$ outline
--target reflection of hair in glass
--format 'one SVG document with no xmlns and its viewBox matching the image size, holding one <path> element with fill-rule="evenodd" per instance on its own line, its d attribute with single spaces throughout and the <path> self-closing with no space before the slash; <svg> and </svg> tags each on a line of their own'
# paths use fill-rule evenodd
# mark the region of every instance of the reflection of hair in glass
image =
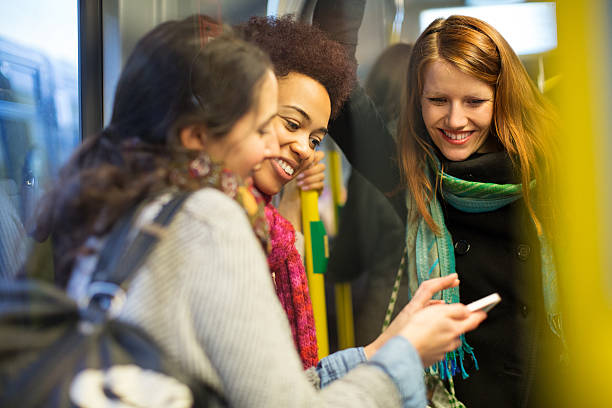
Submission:
<svg viewBox="0 0 612 408">
<path fill-rule="evenodd" d="M 110 123 L 101 133 L 87 138 L 61 171 L 59 180 L 44 201 L 34 234 L 38 240 L 44 239 L 53 231 L 55 252 L 59 256 L 56 275 L 59 284 L 65 285 L 75 257 L 87 237 L 94 235 L 104 235 L 125 210 L 153 192 L 172 184 L 168 171 L 172 160 L 178 160 L 189 154 L 179 147 L 178 133 L 179 129 L 192 125 L 202 125 L 209 136 L 219 138 L 225 136 L 238 120 L 251 109 L 267 70 L 271 68 L 270 60 L 260 49 L 242 40 L 230 32 L 224 33 L 202 47 L 199 32 L 201 16 L 193 16 L 181 21 L 170 21 L 157 26 L 137 43 L 124 68 L 117 86 Z M 199 102 L 194 105 L 194 94 Z"/>
<path fill-rule="evenodd" d="M 412 44 L 402 43 L 396 43 L 386 48 L 376 60 L 369 73 L 364 86 L 366 92 L 374 103 L 386 122 L 391 122 L 397 120 L 400 111 L 401 95 L 407 75 L 409 61 L 412 48 Z"/>
<path fill-rule="evenodd" d="M 204 46 L 210 42 L 213 39 L 217 37 L 222 33 L 222 29 L 221 25 L 208 16 L 204 15 L 194 15 L 192 18 L 197 19 L 198 27 L 198 37 L 200 41 L 200 47 L 193 58 L 189 68 L 189 88 L 193 103 L 200 109 L 204 110 L 202 103 L 198 94 L 194 91 L 192 83 L 193 83 L 193 74 L 194 66 Z"/>
<path fill-rule="evenodd" d="M 493 87 L 495 91 L 493 117 L 490 136 L 497 139 L 521 173 L 524 202 L 537 227 L 550 225 L 550 209 L 554 208 L 551 201 L 555 194 L 551 191 L 555 186 L 553 169 L 556 161 L 556 149 L 554 139 L 557 120 L 550 103 L 546 101 L 528 75 L 520 60 L 503 37 L 490 25 L 475 18 L 463 16 L 452 16 L 446 19 L 437 19 L 421 34 L 415 43 L 410 61 L 399 123 L 398 142 L 399 161 L 404 181 L 413 193 L 419 212 L 433 230 L 438 230 L 426 206 L 427 199 L 434 194 L 434 188 L 425 175 L 423 170 L 425 157 L 433 152 L 429 137 L 423 121 L 420 102 L 425 68 L 431 61 L 446 61 L 461 71 Z M 538 189 L 530 191 L 529 186 L 532 179 L 537 179 Z"/>
<path fill-rule="evenodd" d="M 275 73 L 279 77 L 285 76 L 292 72 L 300 73 L 312 78 L 323 85 L 326 89 L 329 95 L 331 103 L 331 118 L 335 117 L 343 103 L 347 99 L 354 82 L 356 66 L 354 61 L 350 59 L 342 46 L 336 42 L 328 38 L 325 33 L 318 28 L 304 23 L 294 21 L 292 16 L 286 16 L 281 18 L 267 17 L 252 17 L 248 22 L 237 27 L 244 35 L 247 40 L 256 44 L 269 54 L 273 64 Z"/>
<path fill-rule="evenodd" d="M 210 17 L 205 15 L 197 15 L 193 17 L 198 19 L 198 29 L 200 41 L 200 46 L 203 47 L 213 38 L 217 37 L 221 34 L 222 30 L 220 23 L 219 23 Z"/>
</svg>

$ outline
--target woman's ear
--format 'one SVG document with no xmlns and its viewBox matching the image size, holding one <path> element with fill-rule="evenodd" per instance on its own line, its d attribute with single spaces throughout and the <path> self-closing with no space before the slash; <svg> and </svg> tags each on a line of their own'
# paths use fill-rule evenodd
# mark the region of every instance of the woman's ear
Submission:
<svg viewBox="0 0 612 408">
<path fill-rule="evenodd" d="M 206 141 L 206 134 L 205 130 L 202 126 L 196 125 L 192 125 L 179 129 L 179 138 L 182 145 L 186 148 L 192 150 L 204 150 Z"/>
</svg>

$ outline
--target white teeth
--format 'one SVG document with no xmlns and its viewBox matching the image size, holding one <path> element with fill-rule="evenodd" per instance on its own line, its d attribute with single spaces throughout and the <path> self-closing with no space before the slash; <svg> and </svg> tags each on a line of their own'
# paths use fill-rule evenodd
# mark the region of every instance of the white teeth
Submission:
<svg viewBox="0 0 612 408">
<path fill-rule="evenodd" d="M 275 159 L 276 161 L 280 166 L 287 174 L 291 176 L 293 175 L 295 171 L 293 167 L 283 160 L 281 159 Z"/>
<path fill-rule="evenodd" d="M 452 133 L 445 130 L 442 130 L 446 137 L 447 137 L 452 140 L 462 140 L 468 137 L 472 132 L 471 131 Z"/>
</svg>

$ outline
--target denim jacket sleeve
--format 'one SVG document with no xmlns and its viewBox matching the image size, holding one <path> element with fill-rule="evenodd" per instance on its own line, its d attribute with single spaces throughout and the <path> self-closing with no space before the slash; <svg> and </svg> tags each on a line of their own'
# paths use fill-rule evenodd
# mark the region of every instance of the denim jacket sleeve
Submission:
<svg viewBox="0 0 612 408">
<path fill-rule="evenodd" d="M 365 353 L 362 347 L 343 350 L 326 357 L 319 362 L 316 369 L 321 381 L 321 388 L 342 377 L 349 371 L 358 365 L 364 363 L 376 366 L 382 370 L 390 376 L 399 390 L 404 408 L 423 408 L 427 405 L 422 363 L 418 354 L 409 341 L 402 337 L 396 336 L 388 341 L 370 360 L 366 359 Z"/>
<path fill-rule="evenodd" d="M 350 348 L 336 352 L 320 360 L 316 368 L 316 370 L 320 378 L 320 387 L 323 388 L 332 382 L 342 377 L 358 365 L 367 361 L 363 347 L 356 348 Z"/>
</svg>

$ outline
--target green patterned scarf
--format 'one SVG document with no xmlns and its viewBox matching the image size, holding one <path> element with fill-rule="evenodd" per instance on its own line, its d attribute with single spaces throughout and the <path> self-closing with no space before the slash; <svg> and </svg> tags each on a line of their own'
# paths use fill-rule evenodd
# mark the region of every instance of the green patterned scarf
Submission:
<svg viewBox="0 0 612 408">
<path fill-rule="evenodd" d="M 445 276 L 455 272 L 455 259 L 452 239 L 445 225 L 443 212 L 439 201 L 435 197 L 427 205 L 435 223 L 439 226 L 441 233 L 436 235 L 421 216 L 416 222 L 407 222 L 405 265 L 409 279 L 411 297 L 423 281 L 433 278 Z M 467 181 L 448 175 L 441 170 L 440 163 L 436 160 L 426 170 L 433 185 L 436 179 L 432 176 L 433 170 L 440 178 L 441 192 L 444 200 L 459 210 L 472 213 L 493 211 L 522 198 L 521 184 L 498 184 Z M 549 326 L 556 335 L 563 339 L 557 293 L 557 282 L 551 247 L 544 233 L 539 233 L 543 295 Z M 452 382 L 452 377 L 460 371 L 464 379 L 468 377 L 463 362 L 467 355 L 474 359 L 476 370 L 478 366 L 474 352 L 462 335 L 462 346 L 446 355 L 444 360 L 427 369 L 429 373 Z M 438 297 L 448 303 L 460 302 L 459 287 L 444 290 Z M 417 206 L 409 193 L 406 200 L 409 215 Z M 535 180 L 531 183 L 530 188 L 535 188 Z"/>
</svg>

